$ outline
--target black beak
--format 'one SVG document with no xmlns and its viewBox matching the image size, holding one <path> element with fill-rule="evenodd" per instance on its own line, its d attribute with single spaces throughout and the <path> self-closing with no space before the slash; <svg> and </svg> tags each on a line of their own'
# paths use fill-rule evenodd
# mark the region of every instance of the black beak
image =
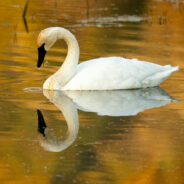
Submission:
<svg viewBox="0 0 184 184">
<path fill-rule="evenodd" d="M 37 67 L 39 68 L 42 64 L 44 60 L 45 54 L 46 56 L 46 51 L 44 47 L 45 43 L 43 44 L 42 45 L 42 46 L 38 48 L 38 58 Z"/>
<path fill-rule="evenodd" d="M 38 109 L 37 108 L 38 122 L 38 130 L 45 138 L 45 128 L 47 127 L 44 120 L 43 116 L 40 110 Z"/>
</svg>

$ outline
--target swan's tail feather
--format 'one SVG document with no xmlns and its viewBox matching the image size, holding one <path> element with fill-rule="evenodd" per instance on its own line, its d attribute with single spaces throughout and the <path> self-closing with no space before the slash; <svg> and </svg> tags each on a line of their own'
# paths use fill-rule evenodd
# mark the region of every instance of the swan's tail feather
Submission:
<svg viewBox="0 0 184 184">
<path fill-rule="evenodd" d="M 174 72 L 179 70 L 179 67 L 178 66 L 174 67 L 169 66 L 171 65 L 167 65 L 163 67 L 165 68 L 165 70 L 161 72 L 155 74 L 145 79 L 144 79 L 142 83 L 144 87 L 151 87 L 158 86 L 165 80 Z"/>
<path fill-rule="evenodd" d="M 164 67 L 168 69 L 166 70 L 170 70 L 174 72 L 174 71 L 178 71 L 179 69 L 179 67 L 178 66 L 174 67 L 170 66 L 172 65 L 167 65 Z"/>
<path fill-rule="evenodd" d="M 163 80 L 160 82 L 162 82 L 166 79 L 174 72 L 179 70 L 179 67 L 177 66 L 175 67 L 171 67 L 163 72 L 159 73 L 161 78 L 161 76 L 163 76 Z"/>
</svg>

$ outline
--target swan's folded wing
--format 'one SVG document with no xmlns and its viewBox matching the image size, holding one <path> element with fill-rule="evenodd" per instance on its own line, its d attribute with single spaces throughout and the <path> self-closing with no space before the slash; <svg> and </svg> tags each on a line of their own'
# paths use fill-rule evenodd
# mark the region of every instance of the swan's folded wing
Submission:
<svg viewBox="0 0 184 184">
<path fill-rule="evenodd" d="M 64 88 L 64 90 L 104 90 L 123 89 L 127 89 L 138 88 L 142 87 L 142 81 L 148 77 L 154 75 L 154 74 L 165 70 L 165 68 L 166 67 L 155 64 L 134 59 L 127 59 L 119 57 L 110 57 L 106 58 L 100 58 L 87 61 L 78 65 L 77 72 L 76 74 Z"/>
</svg>

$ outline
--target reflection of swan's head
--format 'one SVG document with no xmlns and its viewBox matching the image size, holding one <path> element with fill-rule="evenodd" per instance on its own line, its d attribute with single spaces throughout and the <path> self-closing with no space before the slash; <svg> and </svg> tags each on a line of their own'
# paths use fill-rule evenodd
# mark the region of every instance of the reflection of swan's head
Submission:
<svg viewBox="0 0 184 184">
<path fill-rule="evenodd" d="M 66 134 L 63 138 L 57 138 L 51 130 L 47 127 L 43 116 L 40 110 L 37 110 L 38 119 L 38 123 L 39 141 L 41 145 L 45 150 L 55 152 L 59 152 L 64 150 L 70 146 L 75 140 L 77 136 L 79 127 L 78 122 L 78 116 L 77 111 L 71 100 L 65 96 L 61 93 L 59 92 L 53 91 L 50 93 L 49 91 L 48 93 L 44 92 L 44 93 L 50 101 L 56 105 L 62 112 L 65 118 L 68 128 L 68 130 Z"/>
<path fill-rule="evenodd" d="M 67 141 L 59 139 L 54 135 L 54 133 L 48 128 L 47 127 L 45 121 L 42 114 L 40 110 L 37 110 L 38 120 L 38 130 L 39 134 L 38 135 L 38 139 L 40 143 L 40 144 L 45 150 L 53 152 L 59 152 L 65 150 L 68 146 L 68 144 L 64 143 Z"/>
</svg>

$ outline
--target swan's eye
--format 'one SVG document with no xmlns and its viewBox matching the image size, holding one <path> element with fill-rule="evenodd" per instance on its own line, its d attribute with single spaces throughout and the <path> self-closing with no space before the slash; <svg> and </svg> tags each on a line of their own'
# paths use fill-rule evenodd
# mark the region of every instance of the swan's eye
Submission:
<svg viewBox="0 0 184 184">
<path fill-rule="evenodd" d="M 45 43 L 43 43 L 38 49 L 38 56 L 37 67 L 39 68 L 42 64 L 44 60 L 45 54 L 46 56 L 46 51 L 44 45 L 45 47 Z"/>
</svg>

